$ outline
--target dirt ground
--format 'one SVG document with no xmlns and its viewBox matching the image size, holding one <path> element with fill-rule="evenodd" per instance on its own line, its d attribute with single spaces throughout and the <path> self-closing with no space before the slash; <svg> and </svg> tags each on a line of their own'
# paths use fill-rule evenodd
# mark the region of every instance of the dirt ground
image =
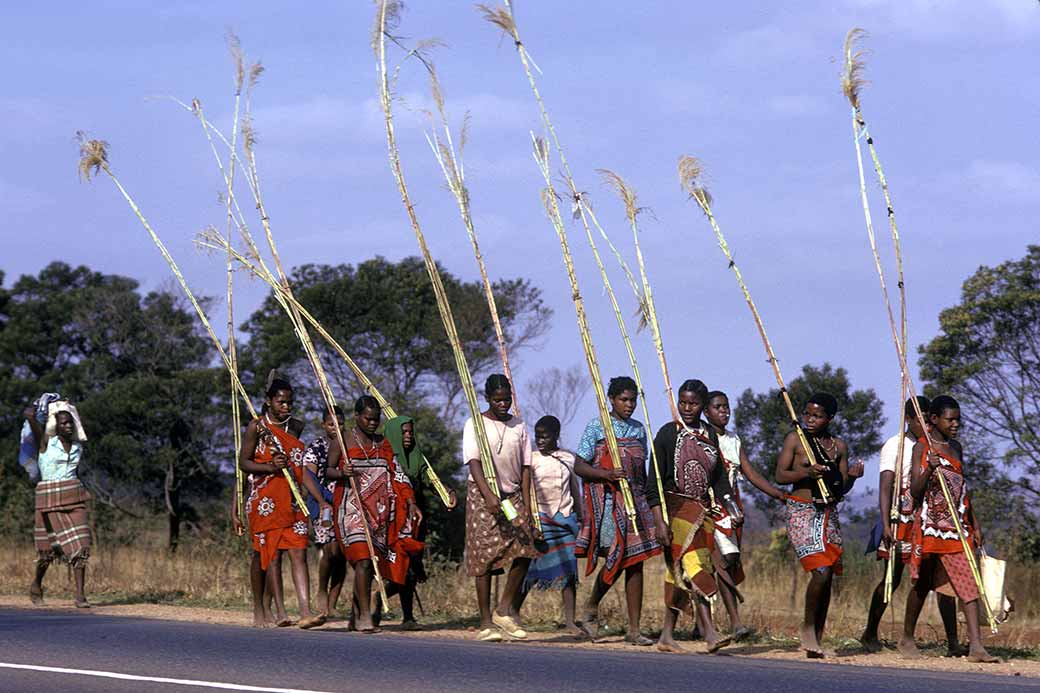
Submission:
<svg viewBox="0 0 1040 693">
<path fill-rule="evenodd" d="M 1040 678 L 1040 661 L 1012 657 L 1000 664 L 986 665 L 971 663 L 964 658 L 943 658 L 944 648 L 933 646 L 923 648 L 924 657 L 913 662 L 903 659 L 891 648 L 877 654 L 865 654 L 853 640 L 828 651 L 828 658 L 819 662 L 823 666 L 835 664 L 982 673 L 1006 676 L 1020 676 Z M 106 604 L 102 599 L 89 610 L 75 610 L 71 599 L 49 598 L 46 606 L 34 607 L 26 596 L 0 596 L 0 607 L 48 609 L 76 612 L 88 618 L 92 614 L 99 614 L 249 627 L 252 615 L 244 611 L 155 604 Z M 758 636 L 752 642 L 729 646 L 723 650 L 724 656 L 779 659 L 793 661 L 803 660 L 804 656 L 790 638 L 779 639 Z M 383 625 L 383 631 L 405 637 L 472 639 L 476 630 L 459 623 L 430 618 L 423 620 L 426 629 L 418 632 L 401 631 L 395 620 Z M 572 648 L 631 650 L 632 646 L 623 643 L 620 635 L 604 637 L 595 643 L 577 641 L 560 631 L 536 631 L 530 633 L 529 642 Z M 342 632 L 346 630 L 347 620 L 336 618 L 316 630 Z M 703 651 L 703 643 L 686 640 L 680 644 L 693 653 Z M 997 648 L 996 653 L 1005 655 Z"/>
</svg>

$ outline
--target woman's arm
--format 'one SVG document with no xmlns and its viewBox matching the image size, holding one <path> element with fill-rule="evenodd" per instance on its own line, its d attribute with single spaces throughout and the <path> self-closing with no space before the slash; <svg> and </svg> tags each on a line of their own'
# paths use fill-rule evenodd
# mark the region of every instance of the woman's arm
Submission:
<svg viewBox="0 0 1040 693">
<path fill-rule="evenodd" d="M 501 506 L 501 501 L 495 494 L 491 488 L 484 474 L 482 464 L 479 459 L 472 459 L 467 461 L 471 475 L 483 498 L 488 512 L 493 515 L 499 513 Z"/>
<path fill-rule="evenodd" d="M 44 427 L 36 418 L 36 407 L 33 405 L 27 405 L 22 413 L 27 422 L 34 437 L 38 453 L 42 451 L 44 443 L 45 433 Z"/>
<path fill-rule="evenodd" d="M 915 443 L 912 455 L 913 465 L 911 469 L 911 482 L 910 491 L 915 503 L 920 503 L 933 473 L 938 465 L 938 457 L 932 452 L 927 453 L 927 465 L 922 465 L 922 459 L 925 455 L 925 446 L 921 443 Z"/>
<path fill-rule="evenodd" d="M 333 439 L 329 445 L 327 460 L 326 477 L 330 480 L 335 481 L 339 481 L 347 479 L 353 475 L 353 471 L 349 461 L 345 461 L 341 468 L 339 461 L 343 457 L 338 439 Z"/>
<path fill-rule="evenodd" d="M 277 453 L 273 454 L 271 463 L 256 463 L 254 458 L 259 440 L 256 420 L 252 420 L 247 426 L 243 440 L 239 460 L 239 467 L 244 472 L 252 474 L 272 474 L 276 473 L 285 466 L 286 462 L 285 456 Z M 281 462 L 280 467 L 278 461 L 280 457 Z"/>
<path fill-rule="evenodd" d="M 585 481 L 596 482 L 609 482 L 618 480 L 627 477 L 624 470 L 615 468 L 605 469 L 601 467 L 594 467 L 581 457 L 576 456 L 575 463 L 575 473 Z"/>
<path fill-rule="evenodd" d="M 316 500 L 322 510 L 327 507 L 331 507 L 329 503 L 325 501 L 318 484 L 315 482 L 315 478 L 309 474 L 305 473 L 302 476 L 302 482 L 310 496 Z"/>
<path fill-rule="evenodd" d="M 768 481 L 750 462 L 742 446 L 741 445 L 739 462 L 741 471 L 745 478 L 756 488 L 771 497 L 778 500 L 783 500 L 785 496 L 783 492 Z"/>
</svg>

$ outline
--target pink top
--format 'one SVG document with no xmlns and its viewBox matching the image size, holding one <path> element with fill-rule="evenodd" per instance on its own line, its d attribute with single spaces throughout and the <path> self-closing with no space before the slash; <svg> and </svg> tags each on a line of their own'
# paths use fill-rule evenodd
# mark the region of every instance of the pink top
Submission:
<svg viewBox="0 0 1040 693">
<path fill-rule="evenodd" d="M 483 424 L 489 442 L 499 489 L 503 496 L 515 493 L 521 489 L 522 468 L 531 466 L 532 457 L 531 444 L 526 427 L 522 419 L 516 416 L 505 422 L 481 416 Z M 464 426 L 462 447 L 463 462 L 468 464 L 469 460 L 480 460 L 480 452 L 474 427 L 473 418 L 468 418 Z M 472 482 L 473 478 L 471 473 L 467 476 Z"/>
</svg>

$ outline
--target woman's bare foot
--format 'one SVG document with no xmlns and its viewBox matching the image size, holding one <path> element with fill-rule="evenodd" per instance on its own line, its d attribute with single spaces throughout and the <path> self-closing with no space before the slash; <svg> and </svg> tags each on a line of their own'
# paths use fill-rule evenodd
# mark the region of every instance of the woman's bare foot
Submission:
<svg viewBox="0 0 1040 693">
<path fill-rule="evenodd" d="M 310 615 L 300 619 L 297 623 L 297 627 L 301 629 L 309 629 L 325 624 L 326 618 L 320 615 Z"/>
<path fill-rule="evenodd" d="M 756 631 L 755 629 L 746 625 L 741 625 L 735 629 L 732 635 L 732 642 L 741 642 L 755 635 Z"/>
<path fill-rule="evenodd" d="M 252 626 L 255 628 L 264 629 L 274 627 L 274 623 L 267 616 L 263 609 L 256 609 L 254 612 L 254 617 Z"/>
<path fill-rule="evenodd" d="M 585 630 L 575 623 L 564 624 L 563 630 L 568 634 L 577 638 L 583 639 L 587 637 Z"/>
<path fill-rule="evenodd" d="M 968 661 L 978 663 L 1000 663 L 1001 661 L 999 657 L 989 654 L 983 646 L 979 645 L 976 647 L 974 646 L 970 648 L 967 657 Z"/>
<path fill-rule="evenodd" d="M 821 659 L 826 656 L 817 638 L 814 626 L 809 626 L 803 626 L 800 631 L 800 635 L 801 649 L 805 651 L 807 658 L 814 659 Z"/>
<path fill-rule="evenodd" d="M 366 633 L 370 633 L 375 631 L 376 627 L 370 614 L 365 617 L 359 617 L 355 619 L 355 626 L 358 631 Z"/>
<path fill-rule="evenodd" d="M 38 606 L 44 604 L 43 595 L 43 590 L 42 585 L 34 581 L 30 586 L 29 592 L 31 603 Z"/>
<path fill-rule="evenodd" d="M 968 649 L 958 643 L 949 645 L 945 657 L 955 658 L 967 656 L 969 652 Z"/>
<path fill-rule="evenodd" d="M 687 650 L 678 645 L 671 636 L 666 636 L 663 631 L 656 644 L 656 649 L 662 652 L 674 654 L 687 654 Z"/>
<path fill-rule="evenodd" d="M 85 609 L 91 608 L 91 605 L 84 595 L 82 595 L 75 598 L 74 604 L 76 608 Z"/>
<path fill-rule="evenodd" d="M 598 609 L 586 607 L 582 614 L 580 620 L 576 623 L 583 631 L 588 638 L 595 640 L 598 636 L 599 627 L 598 622 Z"/>
<path fill-rule="evenodd" d="M 714 654 L 724 647 L 731 643 L 731 637 L 723 637 L 721 638 L 717 637 L 711 640 L 706 640 L 706 653 L 710 654 Z"/>
<path fill-rule="evenodd" d="M 905 659 L 919 659 L 921 656 L 920 652 L 914 640 L 904 636 L 898 643 L 897 648 L 901 656 Z"/>
</svg>

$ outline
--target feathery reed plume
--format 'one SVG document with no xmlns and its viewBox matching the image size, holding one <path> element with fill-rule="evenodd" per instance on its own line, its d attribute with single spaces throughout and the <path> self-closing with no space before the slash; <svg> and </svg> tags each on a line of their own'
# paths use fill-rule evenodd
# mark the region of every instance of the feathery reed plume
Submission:
<svg viewBox="0 0 1040 693">
<path fill-rule="evenodd" d="M 779 367 L 779 364 L 765 330 L 763 322 L 740 271 L 736 264 L 725 238 L 711 208 L 712 198 L 703 183 L 704 169 L 700 161 L 694 157 L 684 155 L 679 159 L 678 170 L 680 183 L 682 187 L 698 204 L 708 219 L 713 230 L 720 248 L 726 257 L 754 319 L 792 424 L 810 465 L 817 465 L 817 459 L 811 447 L 795 410 Z M 822 478 L 817 478 L 817 485 L 822 502 L 831 501 L 831 494 Z"/>
<path fill-rule="evenodd" d="M 391 92 L 386 59 L 386 41 L 389 30 L 399 22 L 400 3 L 395 0 L 380 0 L 377 4 L 377 10 L 372 39 L 374 52 L 376 56 L 380 101 L 384 118 L 389 164 L 413 231 L 423 256 L 425 266 L 433 287 L 441 320 L 451 346 L 457 370 L 473 423 L 481 458 L 481 467 L 486 481 L 495 495 L 501 499 L 503 512 L 511 521 L 517 514 L 509 498 L 503 498 L 496 478 L 493 459 L 476 391 L 443 284 L 437 267 L 428 246 L 411 201 L 402 168 L 394 129 Z M 537 514 L 537 507 L 530 509 Z"/>
<path fill-rule="evenodd" d="M 89 181 L 92 173 L 104 172 L 116 187 L 149 235 L 171 270 L 186 296 L 194 308 L 208 334 L 221 357 L 235 387 L 245 404 L 252 418 L 257 418 L 257 413 L 246 390 L 239 379 L 237 371 L 233 367 L 221 341 L 214 331 L 204 310 L 187 283 L 177 264 L 134 200 L 110 168 L 107 152 L 108 146 L 105 141 L 88 139 L 84 132 L 79 132 L 81 158 L 79 164 L 79 169 L 84 178 Z M 287 469 L 282 469 L 296 502 L 306 512 L 306 504 L 291 472 Z"/>
<path fill-rule="evenodd" d="M 632 229 L 633 237 L 642 284 L 642 303 L 645 307 L 645 321 L 650 327 L 661 370 L 674 421 L 680 421 L 663 345 L 663 340 L 657 316 L 657 312 L 639 239 L 638 215 L 644 209 L 638 206 L 636 194 L 620 175 L 607 169 L 599 169 L 606 183 L 616 191 L 624 203 L 626 216 Z"/>
<path fill-rule="evenodd" d="M 594 239 L 589 220 L 589 209 L 584 194 L 580 192 L 572 176 L 565 154 L 537 85 L 528 52 L 520 37 L 510 0 L 505 0 L 505 7 L 491 8 L 486 5 L 478 5 L 479 10 L 487 21 L 504 31 L 512 38 L 533 95 L 538 105 L 543 124 L 559 157 L 564 178 L 569 188 L 569 195 L 576 214 L 581 220 L 605 289 L 610 299 L 642 402 L 644 416 L 647 429 L 653 432 L 638 366 L 618 303 Z M 600 417 L 604 428 L 609 451 L 615 466 L 620 468 L 621 464 L 616 440 L 605 400 L 600 396 Z M 536 142 L 536 158 L 545 178 L 549 170 L 548 145 Z M 603 387 L 593 353 L 586 353 L 594 388 L 598 393 Z M 583 306 L 578 324 L 588 348 L 592 348 L 591 338 L 585 333 L 587 326 L 581 327 L 580 323 L 584 321 L 584 311 Z M 658 462 L 655 455 L 650 456 L 659 485 L 660 477 Z M 634 504 L 626 506 L 632 523 L 636 527 Z M 550 181 L 546 184 L 554 193 L 551 203 L 558 211 L 558 204 Z M 569 248 L 565 260 L 570 272 Z M 626 490 L 626 505 L 630 499 L 630 492 Z M 576 284 L 573 293 L 578 296 Z"/>
<path fill-rule="evenodd" d="M 545 141 L 531 133 L 534 157 L 546 183 L 541 198 L 560 242 L 562 256 L 571 289 L 578 327 L 595 396 L 601 424 L 604 430 L 605 443 L 615 469 L 623 469 L 620 459 L 620 453 L 603 387 L 603 381 L 589 327 L 568 241 L 566 229 L 559 207 L 560 196 L 555 190 L 551 176 L 548 146 Z M 635 506 L 628 480 L 622 477 L 619 483 L 627 517 L 632 527 L 639 532 Z"/>
<path fill-rule="evenodd" d="M 861 108 L 860 89 L 866 82 L 862 76 L 864 68 L 864 52 L 855 50 L 858 42 L 866 34 L 862 29 L 854 28 L 847 33 L 843 48 L 845 59 L 841 81 L 843 91 L 852 108 L 852 124 L 860 189 L 860 196 L 868 237 L 901 373 L 901 398 L 908 396 L 931 449 L 932 443 L 924 415 L 914 394 L 916 390 L 907 361 L 908 334 L 907 327 L 907 305 L 901 242 L 888 184 L 872 136 L 869 132 Z M 896 262 L 900 305 L 899 328 L 897 325 L 877 245 L 867 194 L 860 141 L 861 137 L 866 140 L 884 197 Z M 975 555 L 966 537 L 944 477 L 940 473 L 939 482 L 950 513 L 953 518 L 967 560 L 985 607 L 991 631 L 997 633 L 996 619 L 986 595 Z M 897 524 L 904 460 L 903 445 L 898 448 L 891 509 L 889 521 Z M 890 547 L 883 598 L 886 603 L 891 600 L 894 584 L 895 547 Z M 906 430 L 905 406 L 900 414 L 900 431 Z"/>
</svg>

